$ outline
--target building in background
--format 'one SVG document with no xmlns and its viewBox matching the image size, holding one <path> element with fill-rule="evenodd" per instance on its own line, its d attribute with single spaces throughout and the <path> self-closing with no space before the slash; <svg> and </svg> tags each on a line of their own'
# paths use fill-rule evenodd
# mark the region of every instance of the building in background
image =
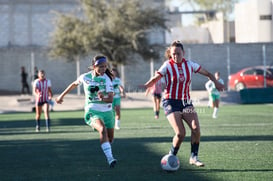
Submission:
<svg viewBox="0 0 273 181">
<path fill-rule="evenodd" d="M 185 11 L 180 11 L 179 8 L 170 8 L 170 16 L 175 16 L 176 20 L 180 15 L 180 20 L 186 14 L 190 13 L 193 15 L 197 13 L 205 15 L 209 14 L 213 16 L 210 20 L 206 20 L 200 23 L 200 26 L 185 26 L 176 24 L 170 28 L 171 32 L 166 32 L 166 42 L 169 43 L 175 39 L 179 39 L 187 43 L 195 43 L 199 44 L 206 43 L 227 43 L 231 42 L 242 43 L 250 43 L 269 42 L 273 42 L 273 23 L 272 19 L 273 13 L 273 0 L 247 0 L 235 4 L 234 21 L 229 21 L 225 20 L 222 12 L 214 12 L 191 11 L 193 12 Z"/>
<path fill-rule="evenodd" d="M 54 17 L 54 11 L 67 13 L 72 12 L 79 12 L 78 0 L 0 0 L 0 58 L 0 90 L 16 91 L 20 90 L 20 77 L 18 72 L 21 66 L 25 66 L 28 73 L 32 72 L 34 66 L 45 69 L 54 86 L 53 92 L 57 93 L 70 83 L 76 76 L 76 66 L 75 62 L 66 62 L 59 60 L 53 61 L 49 60 L 47 47 L 50 39 L 50 34 L 54 29 L 54 25 L 52 21 Z M 213 72 L 220 71 L 224 79 L 228 77 L 229 73 L 233 73 L 244 67 L 249 66 L 259 65 L 263 63 L 263 54 L 267 59 L 267 65 L 273 65 L 273 45 L 272 40 L 267 43 L 235 43 L 227 44 L 235 41 L 235 28 L 234 23 L 225 21 L 221 12 L 196 12 L 204 14 L 204 20 L 200 26 L 186 26 L 185 17 L 190 17 L 192 12 L 187 12 L 182 15 L 177 8 L 171 11 L 179 13 L 170 13 L 167 7 L 167 0 L 139 0 L 149 7 L 158 7 L 166 12 L 167 25 L 171 31 L 171 33 L 165 30 L 155 29 L 149 33 L 150 43 L 158 43 L 167 46 L 173 39 L 181 39 L 185 45 L 186 57 L 193 60 L 197 60 L 199 64 L 206 65 L 207 69 Z M 162 56 L 157 60 L 146 61 L 137 59 L 138 63 L 134 64 L 134 66 L 128 65 L 121 66 L 120 71 L 125 86 L 128 91 L 134 91 L 148 79 L 153 68 L 158 69 L 164 59 L 164 50 L 162 50 Z M 205 81 L 202 76 L 195 76 L 192 86 L 192 90 L 203 90 Z M 87 68 L 90 64 L 89 58 L 86 57 L 81 60 L 80 69 L 82 73 L 88 71 Z M 273 16 L 264 15 L 261 19 L 269 19 Z M 208 14 L 210 17 L 208 22 L 205 18 Z M 249 31 L 247 36 L 250 37 L 252 32 Z M 154 61 L 153 66 L 149 63 Z M 272 4 L 272 0 L 268 0 Z M 15 83 L 10 84 L 11 81 Z"/>
<path fill-rule="evenodd" d="M 273 6 L 273 0 L 249 0 L 236 4 L 235 7 L 235 21 L 236 43 L 244 43 L 269 42 L 273 42 L 273 23 L 272 19 L 273 11 L 272 12 Z"/>
<path fill-rule="evenodd" d="M 273 27 L 272 18 L 273 0 L 249 0 L 238 3 L 235 6 L 234 21 L 229 21 L 225 20 L 223 13 L 216 10 L 200 11 L 190 11 L 188 6 L 184 4 L 186 11 L 181 11 L 181 7 L 170 6 L 170 1 L 162 0 L 150 0 L 148 1 L 142 0 L 144 5 L 150 7 L 157 7 L 166 11 L 166 24 L 170 31 L 155 29 L 149 33 L 150 43 L 168 44 L 175 39 L 179 39 L 185 43 L 203 44 L 204 43 L 223 43 L 234 42 L 238 43 L 259 42 L 273 42 Z M 53 1 L 35 0 L 0 0 L 0 22 L 1 26 L 0 37 L 0 47 L 14 46 L 47 46 L 50 39 L 50 33 L 54 28 L 53 20 L 54 18 L 54 11 L 65 12 L 74 12 L 78 11 L 78 0 L 57 0 Z M 185 22 L 185 17 L 193 16 L 197 14 L 204 16 L 198 20 L 200 26 L 194 24 L 187 26 Z"/>
</svg>

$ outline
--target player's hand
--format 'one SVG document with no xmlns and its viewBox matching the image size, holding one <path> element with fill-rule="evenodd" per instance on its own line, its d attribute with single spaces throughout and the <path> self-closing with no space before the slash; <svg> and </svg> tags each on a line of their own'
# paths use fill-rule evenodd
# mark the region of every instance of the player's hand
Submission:
<svg viewBox="0 0 273 181">
<path fill-rule="evenodd" d="M 63 100 L 61 97 L 57 97 L 55 100 L 56 103 L 61 104 L 62 104 Z"/>
<path fill-rule="evenodd" d="M 102 101 L 104 97 L 104 94 L 102 92 L 98 91 L 97 95 L 98 95 L 99 100 L 101 100 Z"/>
<path fill-rule="evenodd" d="M 225 87 L 224 85 L 218 82 L 217 83 L 215 86 L 218 91 L 224 91 Z"/>
</svg>

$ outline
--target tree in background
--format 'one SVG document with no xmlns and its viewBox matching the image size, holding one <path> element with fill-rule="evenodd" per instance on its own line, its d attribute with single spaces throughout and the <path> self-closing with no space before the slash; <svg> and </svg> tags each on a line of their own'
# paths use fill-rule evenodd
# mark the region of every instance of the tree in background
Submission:
<svg viewBox="0 0 273 181">
<path fill-rule="evenodd" d="M 55 23 L 55 30 L 51 37 L 50 56 L 57 58 L 64 58 L 69 61 L 79 61 L 80 57 L 88 55 L 91 52 L 98 52 L 108 57 L 111 62 L 115 64 L 126 64 L 130 59 L 128 58 L 134 54 L 140 55 L 144 60 L 148 60 L 148 58 L 158 58 L 158 51 L 150 51 L 155 50 L 161 46 L 156 44 L 150 46 L 147 34 L 154 29 L 166 29 L 164 14 L 164 8 L 153 9 L 149 7 L 142 6 L 141 3 L 136 0 L 130 0 L 126 1 L 118 0 L 109 1 L 105 0 L 81 0 L 81 15 L 56 13 L 57 17 Z"/>
</svg>

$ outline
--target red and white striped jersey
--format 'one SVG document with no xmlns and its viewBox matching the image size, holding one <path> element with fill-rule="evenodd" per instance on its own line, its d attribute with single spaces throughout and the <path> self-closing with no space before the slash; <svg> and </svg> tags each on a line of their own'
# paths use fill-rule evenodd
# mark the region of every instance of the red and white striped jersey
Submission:
<svg viewBox="0 0 273 181">
<path fill-rule="evenodd" d="M 202 67 L 198 64 L 189 60 L 185 60 L 185 59 L 180 63 L 176 63 L 171 59 L 167 61 L 160 67 L 160 68 L 157 73 L 161 75 L 161 76 L 165 78 L 166 86 L 164 97 L 166 99 L 167 99 L 190 100 L 190 96 L 189 91 L 190 86 L 192 77 L 192 73 L 197 73 L 201 68 Z"/>
<path fill-rule="evenodd" d="M 35 92 L 40 96 L 36 96 L 36 102 L 44 102 L 49 100 L 49 92 L 48 90 L 51 86 L 51 81 L 49 79 L 45 79 L 41 80 L 40 79 L 36 79 L 33 84 Z"/>
</svg>

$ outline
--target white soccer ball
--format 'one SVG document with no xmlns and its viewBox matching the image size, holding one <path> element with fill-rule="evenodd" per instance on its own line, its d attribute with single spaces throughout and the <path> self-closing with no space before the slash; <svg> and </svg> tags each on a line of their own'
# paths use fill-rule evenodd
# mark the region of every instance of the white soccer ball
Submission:
<svg viewBox="0 0 273 181">
<path fill-rule="evenodd" d="M 168 155 L 163 156 L 161 160 L 161 166 L 163 170 L 168 171 L 176 171 L 178 170 L 180 166 L 180 162 L 177 156 L 170 154 L 166 154 Z"/>
</svg>

